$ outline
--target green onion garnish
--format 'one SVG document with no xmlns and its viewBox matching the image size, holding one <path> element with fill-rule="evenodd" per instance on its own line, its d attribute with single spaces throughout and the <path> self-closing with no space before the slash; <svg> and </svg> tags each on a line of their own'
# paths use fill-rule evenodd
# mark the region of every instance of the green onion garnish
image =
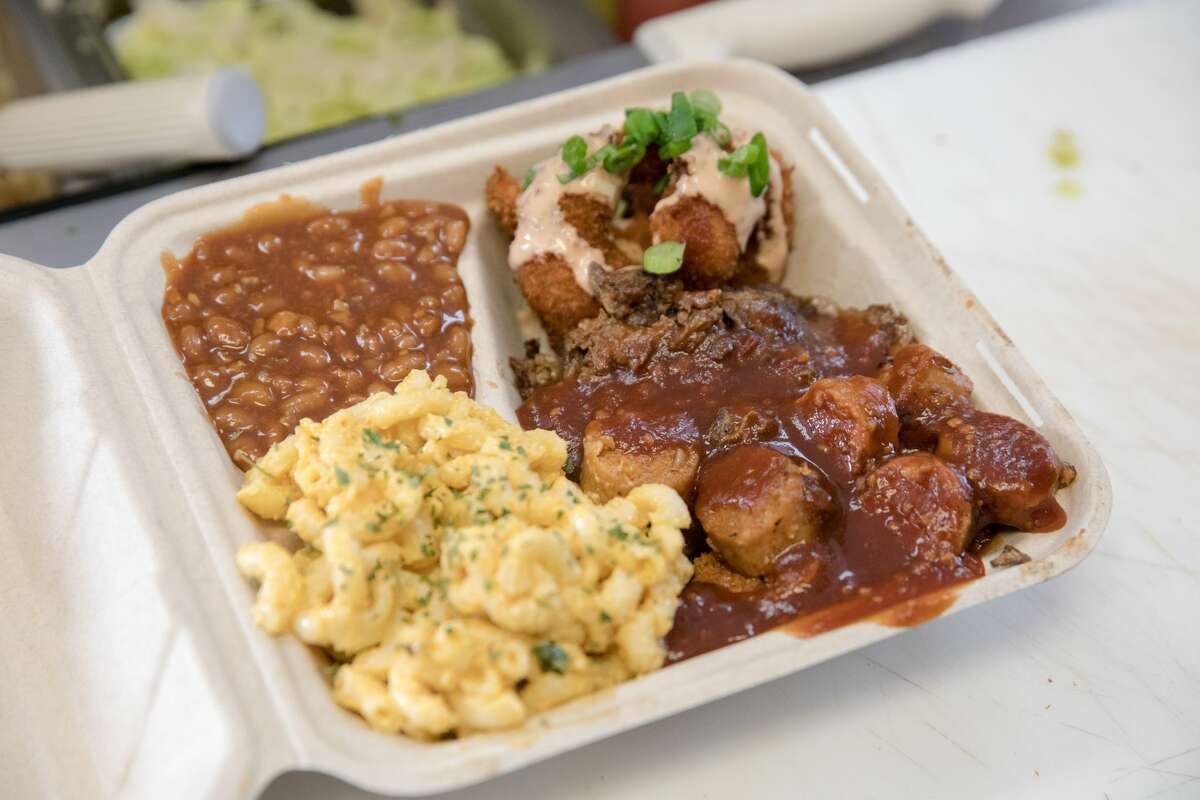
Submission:
<svg viewBox="0 0 1200 800">
<path fill-rule="evenodd" d="M 643 257 L 643 267 L 646 272 L 659 275 L 671 274 L 679 270 L 682 264 L 685 247 L 684 243 L 673 241 L 666 241 L 652 246 L 645 250 Z"/>
<path fill-rule="evenodd" d="M 688 141 L 699 132 L 691 104 L 685 92 L 674 92 L 671 97 L 671 108 L 668 118 L 668 136 L 671 141 Z"/>
<path fill-rule="evenodd" d="M 521 189 L 523 191 L 527 189 L 536 176 L 537 170 L 537 165 L 529 167 L 524 177 Z"/>
<path fill-rule="evenodd" d="M 749 171 L 749 166 L 757 157 L 758 146 L 751 142 L 743 145 L 736 149 L 731 155 L 721 157 L 718 161 L 718 168 L 721 173 L 731 177 L 745 177 Z"/>
<path fill-rule="evenodd" d="M 652 191 L 656 194 L 662 194 L 669 181 L 670 175 L 669 173 L 664 173 L 655 183 L 652 188 Z"/>
<path fill-rule="evenodd" d="M 713 130 L 709 132 L 718 144 L 723 148 L 729 146 L 732 140 L 732 133 L 728 126 L 724 123 L 717 120 Z"/>
<path fill-rule="evenodd" d="M 723 105 L 716 94 L 704 88 L 687 93 L 672 92 L 670 110 L 666 112 L 640 107 L 626 108 L 621 144 L 607 143 L 589 156 L 586 141 L 582 136 L 572 136 L 562 145 L 562 160 L 570 171 L 557 177 L 564 185 L 599 165 L 609 172 L 618 174 L 627 172 L 642 161 L 650 146 L 656 146 L 659 157 L 664 160 L 672 160 L 689 151 L 694 137 L 701 132 L 708 135 L 723 149 L 730 145 L 732 137 L 729 127 L 718 118 Z M 763 147 L 746 145 L 730 156 L 721 158 L 722 173 L 736 177 L 750 176 L 754 197 L 760 195 L 769 179 L 769 172 L 762 172 L 769 164 L 765 159 L 765 139 L 759 134 Z M 534 174 L 532 169 L 521 189 L 527 188 Z M 666 182 L 660 182 L 655 189 L 661 191 Z"/>
<path fill-rule="evenodd" d="M 766 188 L 770 181 L 769 164 L 769 149 L 764 134 L 758 131 L 751 140 L 751 144 L 757 145 L 758 149 L 755 160 L 750 164 L 749 175 L 751 192 L 754 197 L 759 197 Z"/>
<path fill-rule="evenodd" d="M 640 143 L 644 146 L 655 142 L 659 135 L 659 127 L 655 119 L 654 111 L 644 108 L 632 108 L 626 110 L 626 117 L 624 125 L 624 131 L 626 138 Z"/>
<path fill-rule="evenodd" d="M 560 175 L 559 180 L 564 184 L 585 173 L 588 169 L 587 144 L 583 137 L 575 135 L 567 139 L 562 146 L 561 153 L 562 160 L 571 171 L 568 175 Z"/>
<path fill-rule="evenodd" d="M 659 148 L 659 156 L 664 160 L 668 160 L 676 158 L 691 149 L 691 139 L 689 139 L 671 141 Z"/>
<path fill-rule="evenodd" d="M 760 131 L 752 137 L 751 141 L 737 148 L 731 155 L 720 158 L 718 162 L 718 168 L 722 174 L 733 177 L 749 176 L 751 193 L 755 198 L 762 194 L 769 182 L 769 149 L 764 135 Z"/>
<path fill-rule="evenodd" d="M 693 90 L 689 95 L 689 99 L 694 109 L 698 111 L 715 117 L 720 114 L 722 107 L 721 101 L 716 94 L 709 90 L 705 89 Z"/>
</svg>

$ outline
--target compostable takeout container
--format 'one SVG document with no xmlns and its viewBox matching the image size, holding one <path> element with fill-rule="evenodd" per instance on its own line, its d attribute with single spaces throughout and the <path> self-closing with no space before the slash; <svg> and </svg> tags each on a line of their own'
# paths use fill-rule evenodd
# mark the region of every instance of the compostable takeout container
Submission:
<svg viewBox="0 0 1200 800">
<path fill-rule="evenodd" d="M 4 465 L 0 477 L 0 647 L 5 655 L 5 680 L 0 682 L 0 752 L 5 753 L 5 792 L 16 796 L 251 797 L 285 769 L 324 771 L 372 790 L 411 795 L 468 785 L 795 671 L 902 631 L 870 620 L 807 638 L 779 630 L 700 656 L 536 717 L 516 731 L 432 744 L 379 734 L 335 704 L 314 654 L 293 638 L 271 638 L 251 625 L 253 590 L 235 571 L 234 551 L 260 533 L 233 498 L 243 476 L 229 461 L 171 347 L 160 317 L 163 249 L 183 255 L 200 233 L 235 222 L 249 206 L 289 193 L 337 208 L 354 207 L 363 181 L 382 175 L 385 197 L 420 197 L 460 204 L 471 216 L 472 232 L 459 265 L 473 312 L 477 398 L 511 416 L 517 401 L 505 363 L 521 350 L 517 295 L 506 262 L 506 243 L 486 215 L 481 189 L 494 163 L 520 173 L 571 135 L 618 119 L 627 105 L 663 105 L 672 90 L 710 88 L 721 96 L 730 122 L 761 130 L 795 169 L 797 231 L 785 285 L 800 293 L 825 295 L 846 306 L 890 301 L 906 314 L 918 336 L 956 361 L 974 380 L 978 405 L 1032 423 L 1079 472 L 1079 480 L 1059 495 L 1070 517 L 1058 533 L 1010 537 L 1033 561 L 988 574 L 959 591 L 948 614 L 1046 580 L 1079 563 L 1094 546 L 1108 517 L 1111 491 L 1101 462 L 1076 425 L 918 230 L 824 107 L 795 78 L 757 63 L 738 61 L 656 67 L 363 147 L 188 191 L 151 203 L 123 220 L 89 264 L 61 272 L 0 256 L 0 428 Z"/>
</svg>

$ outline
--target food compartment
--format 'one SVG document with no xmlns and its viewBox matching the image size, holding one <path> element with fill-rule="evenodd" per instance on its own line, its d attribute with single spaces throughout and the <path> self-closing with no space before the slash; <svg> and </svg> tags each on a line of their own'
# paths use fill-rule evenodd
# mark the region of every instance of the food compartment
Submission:
<svg viewBox="0 0 1200 800">
<path fill-rule="evenodd" d="M 458 264 L 473 316 L 475 398 L 511 418 L 517 402 L 506 360 L 522 353 L 521 301 L 507 266 L 507 243 L 482 206 L 483 184 L 495 163 L 516 173 L 556 149 L 566 137 L 594 129 L 632 105 L 661 105 L 673 90 L 710 89 L 721 95 L 730 122 L 761 130 L 795 169 L 797 228 L 785 286 L 799 293 L 825 295 L 844 306 L 888 302 L 907 315 L 918 337 L 948 355 L 974 379 L 978 406 L 1033 422 L 1065 459 L 1079 467 L 1081 481 L 1058 496 L 1070 515 L 1067 527 L 1055 534 L 1015 537 L 1036 564 L 987 576 L 960 591 L 957 608 L 1048 578 L 1077 562 L 1092 545 L 1108 506 L 1104 470 L 1065 414 L 925 241 L 817 101 L 792 79 L 776 71 L 746 63 L 656 68 L 397 139 L 192 191 L 151 204 L 122 223 L 87 269 L 94 296 L 110 321 L 131 379 L 141 396 L 164 471 L 146 491 L 173 492 L 182 510 L 160 534 L 201 541 L 209 561 L 186 566 L 200 578 L 195 602 L 220 620 L 225 676 L 260 699 L 283 731 L 286 753 L 253 765 L 255 783 L 286 767 L 326 770 L 369 788 L 406 793 L 442 790 L 479 780 L 795 670 L 897 632 L 869 621 L 807 639 L 776 631 L 703 655 L 541 715 L 515 731 L 431 744 L 373 733 L 361 720 L 333 705 L 326 679 L 309 650 L 292 638 L 273 639 L 250 625 L 253 590 L 236 571 L 233 557 L 239 545 L 263 534 L 233 499 L 243 476 L 229 461 L 179 363 L 159 314 L 163 293 L 162 251 L 185 255 L 198 235 L 231 224 L 247 209 L 285 193 L 336 209 L 355 208 L 363 182 L 381 176 L 384 198 L 420 198 L 460 205 L 472 220 L 470 236 Z"/>
</svg>

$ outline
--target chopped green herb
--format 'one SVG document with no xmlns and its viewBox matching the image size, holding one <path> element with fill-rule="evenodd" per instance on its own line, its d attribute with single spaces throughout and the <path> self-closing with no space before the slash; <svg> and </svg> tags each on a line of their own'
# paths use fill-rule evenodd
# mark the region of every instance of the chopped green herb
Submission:
<svg viewBox="0 0 1200 800">
<path fill-rule="evenodd" d="M 619 201 L 614 214 L 614 218 L 619 219 L 625 219 L 629 206 L 627 201 L 623 196 Z"/>
<path fill-rule="evenodd" d="M 673 142 L 689 140 L 698 133 L 698 129 L 692 105 L 686 94 L 682 92 L 674 92 L 671 97 L 671 108 L 668 118 L 668 139 Z"/>
<path fill-rule="evenodd" d="M 379 433 L 369 428 L 364 428 L 362 435 L 364 440 L 368 443 L 375 446 L 390 450 L 399 451 L 401 446 L 398 443 L 385 441 Z"/>
<path fill-rule="evenodd" d="M 535 178 L 537 173 L 537 165 L 530 167 L 525 174 L 522 185 L 522 191 L 528 188 Z"/>
<path fill-rule="evenodd" d="M 537 659 L 542 672 L 552 672 L 561 675 L 566 673 L 569 663 L 567 653 L 558 645 L 551 641 L 537 643 L 531 649 Z"/>
<path fill-rule="evenodd" d="M 719 158 L 718 168 L 723 174 L 733 177 L 749 176 L 751 193 L 755 197 L 760 196 L 769 182 L 769 149 L 764 135 L 758 131 L 749 142 L 739 147 L 731 155 Z"/>
<path fill-rule="evenodd" d="M 721 157 L 718 161 L 718 168 L 721 173 L 731 177 L 743 177 L 748 174 L 750 165 L 757 157 L 758 147 L 752 143 L 747 143 L 736 149 L 731 155 Z"/>
<path fill-rule="evenodd" d="M 343 662 L 338 662 L 336 661 L 328 665 L 326 665 L 324 669 L 327 675 L 331 678 L 335 677 L 339 669 L 344 665 Z"/>
<path fill-rule="evenodd" d="M 350 481 L 350 476 L 341 468 L 335 465 L 335 475 L 338 483 L 342 486 L 347 486 Z"/>
<path fill-rule="evenodd" d="M 613 174 L 620 174 L 628 171 L 644 158 L 646 150 L 645 145 L 635 140 L 630 139 L 615 146 L 607 145 L 608 150 L 601 156 L 598 150 L 597 157 L 602 163 L 606 171 Z"/>
<path fill-rule="evenodd" d="M 611 527 L 608 531 L 609 535 L 619 540 L 627 540 L 629 536 L 628 532 L 623 529 L 618 525 Z"/>
<path fill-rule="evenodd" d="M 667 160 L 673 159 L 686 152 L 691 149 L 691 140 L 689 139 L 671 141 L 659 148 L 660 159 Z"/>
<path fill-rule="evenodd" d="M 453 419 L 447 416 L 444 416 L 443 419 L 447 427 L 452 427 L 454 423 Z"/>
<path fill-rule="evenodd" d="M 501 437 L 499 442 L 498 447 L 503 450 L 510 451 L 513 449 L 512 445 L 506 437 Z"/>
<path fill-rule="evenodd" d="M 723 148 L 728 147 L 732 141 L 732 133 L 729 127 L 724 123 L 716 119 L 711 129 L 706 129 L 706 132 L 710 134 L 717 144 Z"/>
<path fill-rule="evenodd" d="M 427 558 L 434 558 L 437 554 L 436 550 L 428 541 L 423 541 L 420 546 L 421 554 Z"/>
<path fill-rule="evenodd" d="M 717 95 L 710 90 L 704 89 L 698 89 L 689 93 L 688 97 L 694 110 L 715 117 L 720 114 L 723 105 Z"/>
<path fill-rule="evenodd" d="M 601 623 L 608 623 L 612 621 L 612 617 L 605 611 L 601 610 L 599 613 L 599 619 Z"/>
<path fill-rule="evenodd" d="M 624 131 L 627 138 L 639 142 L 644 146 L 653 143 L 658 139 L 660 130 L 655 118 L 654 112 L 645 108 L 632 108 L 626 109 L 625 116 Z"/>
<path fill-rule="evenodd" d="M 561 156 L 564 163 L 571 171 L 567 174 L 558 176 L 561 183 L 566 183 L 582 175 L 588 170 L 587 143 L 580 135 L 574 135 L 567 139 L 561 147 Z"/>
<path fill-rule="evenodd" d="M 764 134 L 758 131 L 753 137 L 750 143 L 758 146 L 757 157 L 750 166 L 749 173 L 751 192 L 754 197 L 759 197 L 766 188 L 770 181 L 769 164 L 769 149 Z"/>
<path fill-rule="evenodd" d="M 652 191 L 656 194 L 662 194 L 668 183 L 670 178 L 670 173 L 665 173 L 652 185 Z"/>
<path fill-rule="evenodd" d="M 681 268 L 686 244 L 680 242 L 666 241 L 652 246 L 645 250 L 643 257 L 643 269 L 650 274 L 662 275 L 674 273 Z"/>
</svg>

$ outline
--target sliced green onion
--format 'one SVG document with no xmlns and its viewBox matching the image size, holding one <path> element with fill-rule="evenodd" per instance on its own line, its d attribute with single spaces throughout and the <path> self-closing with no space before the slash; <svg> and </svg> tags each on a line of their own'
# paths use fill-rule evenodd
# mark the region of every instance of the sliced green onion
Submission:
<svg viewBox="0 0 1200 800">
<path fill-rule="evenodd" d="M 751 192 L 754 197 L 759 197 L 767 187 L 770 179 L 769 156 L 769 149 L 763 132 L 757 132 L 751 140 L 751 144 L 757 146 L 756 158 L 749 164 L 749 176 Z"/>
<path fill-rule="evenodd" d="M 751 165 L 758 157 L 759 146 L 753 141 L 739 147 L 731 155 L 718 158 L 718 168 L 721 173 L 733 177 L 743 177 L 747 175 Z"/>
<path fill-rule="evenodd" d="M 682 264 L 685 247 L 684 243 L 673 241 L 666 241 L 652 246 L 645 250 L 643 257 L 643 267 L 646 272 L 659 275 L 671 274 L 679 270 Z"/>
<path fill-rule="evenodd" d="M 558 176 L 561 183 L 566 183 L 583 174 L 588 170 L 587 147 L 586 141 L 580 135 L 574 135 L 567 139 L 562 146 L 561 153 L 562 160 L 570 170 L 570 174 Z"/>
<path fill-rule="evenodd" d="M 684 92 L 674 92 L 671 97 L 671 108 L 668 118 L 668 137 L 671 142 L 684 141 L 689 141 L 698 131 L 691 103 Z"/>
<path fill-rule="evenodd" d="M 587 153 L 587 145 L 582 136 L 577 135 L 573 135 L 566 140 L 562 146 L 561 153 L 563 161 L 570 167 L 574 168 L 576 164 L 580 164 L 586 159 Z"/>
<path fill-rule="evenodd" d="M 653 113 L 656 126 L 658 130 L 658 135 L 657 140 L 661 142 L 669 141 L 670 137 L 669 131 L 670 127 L 669 116 L 667 112 L 659 111 L 654 111 Z"/>
<path fill-rule="evenodd" d="M 664 160 L 669 160 L 675 158 L 691 149 L 691 139 L 670 141 L 659 149 L 660 158 Z"/>
<path fill-rule="evenodd" d="M 717 120 L 713 129 L 710 133 L 718 144 L 723 148 L 729 146 L 732 140 L 732 134 L 730 128 L 724 123 Z"/>
<path fill-rule="evenodd" d="M 715 117 L 720 114 L 722 107 L 722 103 L 716 94 L 709 90 L 705 89 L 699 89 L 693 91 L 688 95 L 693 108 L 710 116 Z"/>
<path fill-rule="evenodd" d="M 624 130 L 627 138 L 645 145 L 651 144 L 657 140 L 660 130 L 655 118 L 655 114 L 651 110 L 639 107 L 625 110 L 626 116 Z"/>
<path fill-rule="evenodd" d="M 603 156 L 602 161 L 605 171 L 615 174 L 627 172 L 644 158 L 646 150 L 644 145 L 639 141 L 629 140 L 616 147 L 611 147 L 610 151 Z"/>
<path fill-rule="evenodd" d="M 670 174 L 666 173 L 656 181 L 651 190 L 656 194 L 661 194 L 669 182 Z"/>
<path fill-rule="evenodd" d="M 538 168 L 536 165 L 530 167 L 524 177 L 522 185 L 522 191 L 526 190 L 535 178 L 537 173 Z"/>
</svg>

